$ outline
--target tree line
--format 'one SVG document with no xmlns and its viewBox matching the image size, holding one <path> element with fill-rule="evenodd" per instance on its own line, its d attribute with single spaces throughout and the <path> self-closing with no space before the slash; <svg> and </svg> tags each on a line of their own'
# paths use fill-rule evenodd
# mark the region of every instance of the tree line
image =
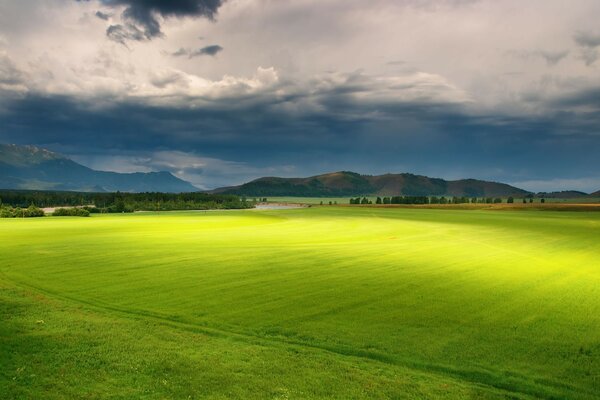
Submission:
<svg viewBox="0 0 600 400">
<path fill-rule="evenodd" d="M 377 197 L 374 204 L 459 204 L 477 203 L 481 204 L 495 204 L 504 202 L 502 198 L 487 197 L 479 198 L 459 197 L 416 196 L 392 196 L 388 197 Z M 366 197 L 349 198 L 349 204 L 363 204 L 373 204 L 373 201 Z M 534 198 L 523 198 L 523 203 L 532 203 Z M 507 197 L 506 203 L 514 203 L 514 197 Z M 541 198 L 539 202 L 544 203 L 545 199 Z"/>
<path fill-rule="evenodd" d="M 156 192 L 138 193 L 123 193 L 119 192 L 107 193 L 63 192 L 40 191 L 0 190 L 0 207 L 27 208 L 31 206 L 40 207 L 58 207 L 62 206 L 71 207 L 80 206 L 78 207 L 88 206 L 90 212 L 113 213 L 131 212 L 140 210 L 151 211 L 190 210 L 219 209 L 241 209 L 254 207 L 254 202 L 234 195 L 202 193 L 198 192 L 186 193 L 160 193 Z"/>
</svg>

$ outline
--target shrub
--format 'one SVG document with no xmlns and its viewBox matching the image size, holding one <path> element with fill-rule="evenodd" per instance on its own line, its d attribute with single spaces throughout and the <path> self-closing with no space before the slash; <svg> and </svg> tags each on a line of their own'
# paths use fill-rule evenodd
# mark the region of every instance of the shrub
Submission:
<svg viewBox="0 0 600 400">
<path fill-rule="evenodd" d="M 68 216 L 85 217 L 89 217 L 90 215 L 90 211 L 86 209 L 82 208 L 59 208 L 54 211 L 53 216 Z"/>
<path fill-rule="evenodd" d="M 0 218 L 23 218 L 42 217 L 45 215 L 44 211 L 37 207 L 32 205 L 27 208 L 20 208 L 4 207 L 0 208 Z"/>
</svg>

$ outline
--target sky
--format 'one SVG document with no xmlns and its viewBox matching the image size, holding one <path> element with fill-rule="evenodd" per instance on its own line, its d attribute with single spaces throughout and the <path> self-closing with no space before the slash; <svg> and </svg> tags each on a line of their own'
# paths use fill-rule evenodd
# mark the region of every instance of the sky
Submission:
<svg viewBox="0 0 600 400">
<path fill-rule="evenodd" d="M 203 189 L 239 184 L 261 176 L 306 176 L 342 170 L 371 174 L 408 172 L 449 179 L 474 178 L 506 182 L 532 191 L 579 190 L 590 192 L 600 189 L 600 1 L 594 0 L 225 0 L 0 0 L 0 143 L 31 144 L 54 150 L 95 169 L 123 172 L 169 171 Z"/>
</svg>

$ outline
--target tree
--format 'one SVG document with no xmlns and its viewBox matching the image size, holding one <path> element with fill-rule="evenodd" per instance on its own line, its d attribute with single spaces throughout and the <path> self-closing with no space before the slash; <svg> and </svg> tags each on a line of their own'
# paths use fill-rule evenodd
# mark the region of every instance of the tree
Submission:
<svg viewBox="0 0 600 400">
<path fill-rule="evenodd" d="M 514 203 L 514 198 L 512 197 L 508 197 L 507 202 L 508 203 Z"/>
<path fill-rule="evenodd" d="M 382 200 L 381 197 L 377 197 L 376 200 L 376 204 L 382 204 Z"/>
<path fill-rule="evenodd" d="M 360 204 L 368 204 L 369 202 L 367 198 L 366 197 L 362 197 L 364 198 L 362 199 Z"/>
<path fill-rule="evenodd" d="M 526 198 L 523 198 L 522 202 L 524 203 L 522 204 L 526 204 L 527 203 Z"/>
<path fill-rule="evenodd" d="M 541 203 L 545 203 L 545 199 L 543 197 L 540 201 Z"/>
</svg>

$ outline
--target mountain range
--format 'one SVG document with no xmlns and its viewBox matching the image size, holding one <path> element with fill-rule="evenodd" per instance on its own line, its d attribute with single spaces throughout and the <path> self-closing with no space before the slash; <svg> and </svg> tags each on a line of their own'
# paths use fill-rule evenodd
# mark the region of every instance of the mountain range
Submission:
<svg viewBox="0 0 600 400">
<path fill-rule="evenodd" d="M 34 146 L 0 145 L 0 189 L 19 189 L 94 192 L 188 192 L 199 191 L 192 184 L 176 177 L 169 172 L 123 173 L 97 171 L 77 163 L 60 154 Z"/>
<path fill-rule="evenodd" d="M 481 197 L 525 196 L 532 193 L 506 184 L 472 179 L 453 180 L 451 181 L 407 173 L 378 175 L 379 176 L 366 175 L 345 171 L 341 171 L 304 178 L 289 178 L 267 177 L 257 179 L 242 185 L 217 189 L 211 192 L 252 196 L 296 196 L 303 197 L 373 195 L 387 196 L 402 195 L 412 195 L 416 196 L 435 195 Z"/>
<path fill-rule="evenodd" d="M 215 189 L 208 192 L 259 197 L 289 196 L 308 197 L 342 197 L 364 195 L 393 196 L 400 195 L 426 196 L 489 197 L 518 197 L 531 196 L 551 198 L 569 198 L 600 197 L 600 191 L 591 194 L 575 191 L 569 191 L 535 194 L 507 184 L 473 179 L 447 180 L 408 173 L 376 175 L 363 175 L 353 172 L 341 171 L 303 178 L 263 177 L 241 185 Z M 192 192 L 199 191 L 192 184 L 176 177 L 169 172 L 122 173 L 93 170 L 57 153 L 34 146 L 24 146 L 0 144 L 0 189 L 45 190 L 93 192 Z"/>
</svg>

